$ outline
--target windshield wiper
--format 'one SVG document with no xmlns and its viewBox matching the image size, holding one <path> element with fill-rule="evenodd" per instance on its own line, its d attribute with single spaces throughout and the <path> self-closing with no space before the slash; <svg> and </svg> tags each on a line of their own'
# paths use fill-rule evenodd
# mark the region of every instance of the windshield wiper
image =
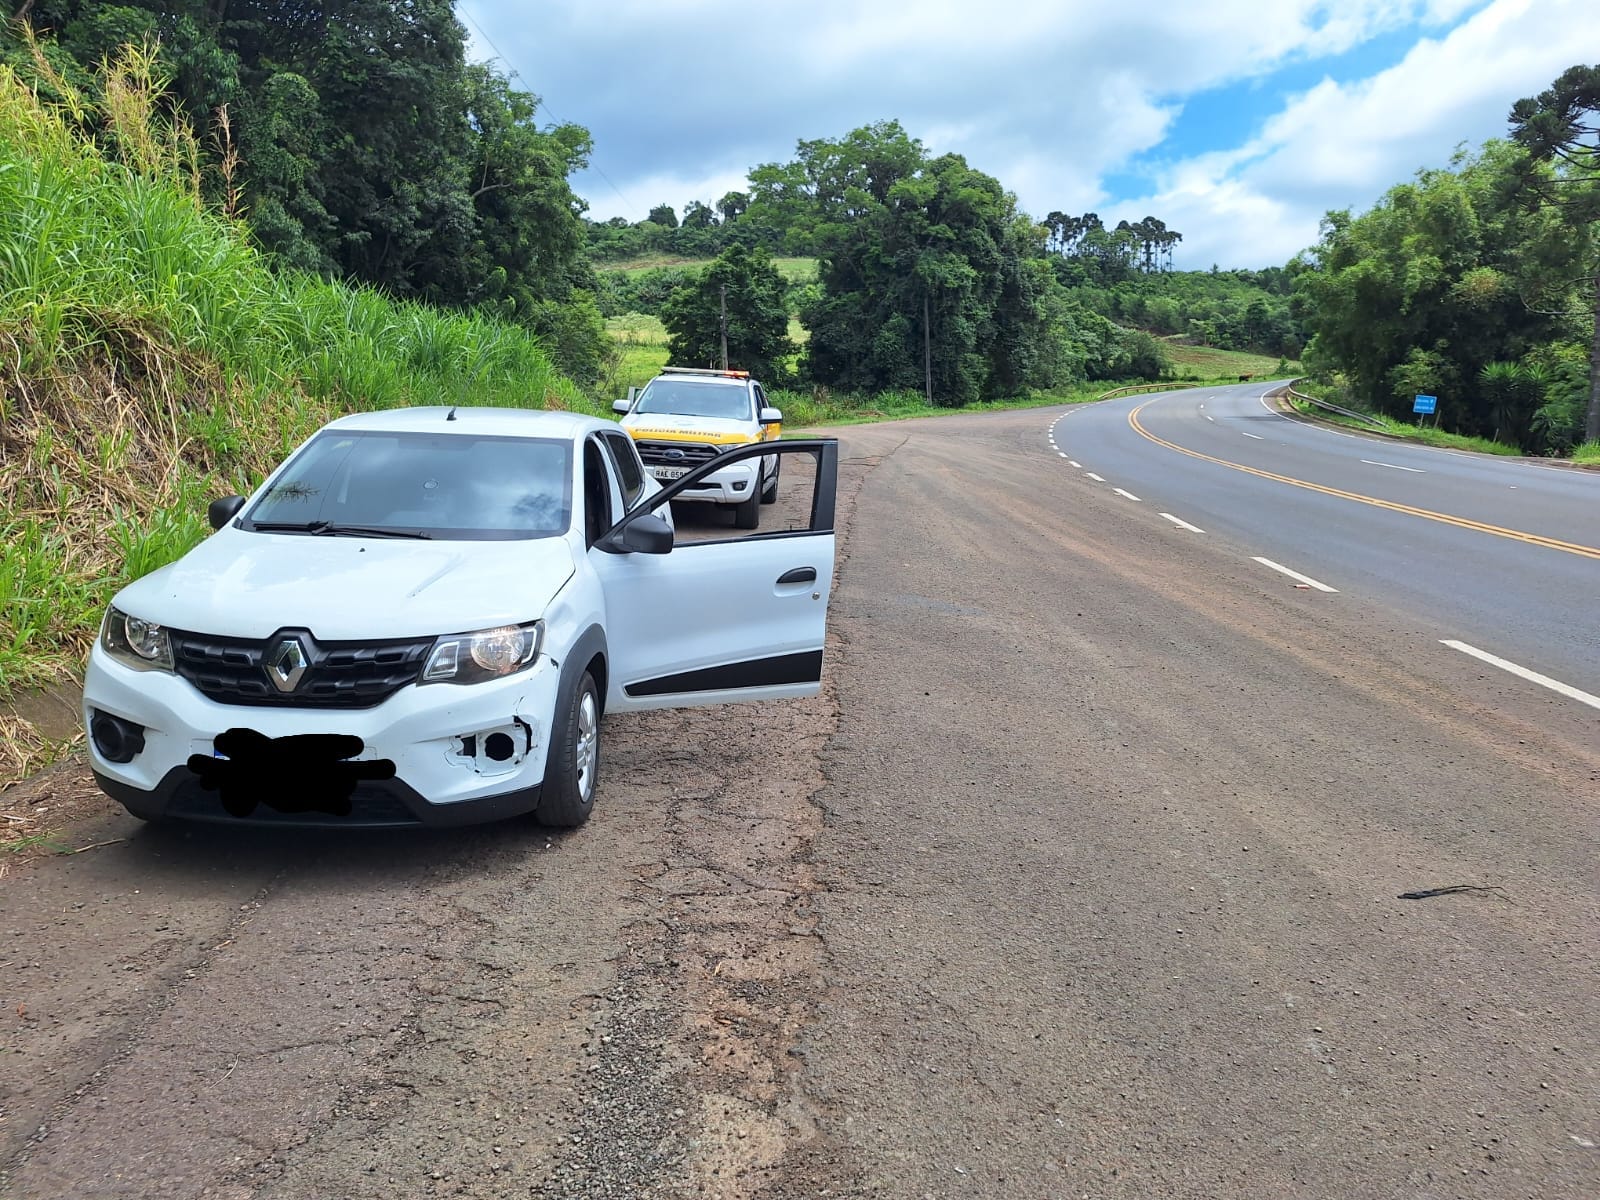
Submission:
<svg viewBox="0 0 1600 1200">
<path fill-rule="evenodd" d="M 319 520 L 302 523 L 276 522 L 251 522 L 254 531 L 302 533 L 331 536 L 367 536 L 385 538 L 432 540 L 432 535 L 420 530 L 354 525 Z"/>
</svg>

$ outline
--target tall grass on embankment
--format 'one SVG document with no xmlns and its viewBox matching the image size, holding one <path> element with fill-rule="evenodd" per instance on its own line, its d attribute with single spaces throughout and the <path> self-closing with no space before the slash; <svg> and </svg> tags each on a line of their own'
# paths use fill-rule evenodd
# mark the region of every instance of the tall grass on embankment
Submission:
<svg viewBox="0 0 1600 1200">
<path fill-rule="evenodd" d="M 240 222 L 207 210 L 201 199 L 193 133 L 164 122 L 157 108 L 160 86 L 147 51 L 127 51 L 107 72 L 104 101 L 93 111 L 57 77 L 49 83 L 67 101 L 47 102 L 11 70 L 0 66 L 0 699 L 77 670 L 107 600 L 120 585 L 180 556 L 204 535 L 207 498 L 248 489 L 285 453 L 331 417 L 353 410 L 440 403 L 594 409 L 522 329 L 472 315 L 445 313 L 314 278 L 270 271 Z"/>
</svg>

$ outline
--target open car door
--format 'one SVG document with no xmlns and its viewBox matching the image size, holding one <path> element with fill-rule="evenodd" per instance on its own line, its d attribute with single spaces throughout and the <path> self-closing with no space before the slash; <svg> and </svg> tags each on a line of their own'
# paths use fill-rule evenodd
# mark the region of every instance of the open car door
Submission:
<svg viewBox="0 0 1600 1200">
<path fill-rule="evenodd" d="M 814 695 L 819 691 L 835 550 L 834 519 L 837 473 L 837 442 L 833 438 L 756 443 L 727 451 L 673 482 L 618 522 L 588 553 L 604 590 L 609 667 L 608 712 Z M 778 501 L 762 510 L 762 528 L 746 533 L 726 527 L 733 513 L 709 506 L 693 517 L 678 513 L 675 530 L 652 511 L 712 473 L 742 460 L 775 454 L 780 457 L 783 491 Z"/>
</svg>

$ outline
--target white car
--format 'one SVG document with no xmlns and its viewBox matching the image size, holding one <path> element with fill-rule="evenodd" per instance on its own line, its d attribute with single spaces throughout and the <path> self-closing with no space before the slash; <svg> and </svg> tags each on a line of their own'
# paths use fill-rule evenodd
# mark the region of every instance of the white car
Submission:
<svg viewBox="0 0 1600 1200">
<path fill-rule="evenodd" d="M 677 479 L 699 464 L 721 457 L 722 467 L 680 494 L 680 498 L 733 507 L 735 527 L 752 530 L 759 526 L 760 506 L 777 501 L 781 461 L 777 454 L 731 461 L 726 452 L 737 446 L 778 440 L 781 433 L 782 412 L 771 406 L 761 384 L 744 371 L 668 367 L 636 394 L 612 404 L 623 428 L 635 439 L 647 470 L 663 482 Z"/>
<path fill-rule="evenodd" d="M 645 474 L 632 442 L 614 423 L 567 413 L 441 407 L 357 414 L 331 422 L 306 442 L 249 499 L 229 497 L 210 506 L 214 534 L 178 561 L 127 586 L 114 597 L 88 663 L 83 700 L 91 766 L 102 788 L 138 817 L 303 824 L 450 825 L 533 812 L 545 824 L 574 827 L 588 818 L 595 798 L 602 713 L 808 695 L 818 692 L 834 554 L 833 516 L 838 444 L 830 440 L 783 442 L 780 453 L 804 455 L 815 489 L 808 528 L 676 544 L 665 503 L 723 465 L 705 465 L 663 489 Z M 772 453 L 773 446 L 734 448 L 729 458 Z"/>
</svg>

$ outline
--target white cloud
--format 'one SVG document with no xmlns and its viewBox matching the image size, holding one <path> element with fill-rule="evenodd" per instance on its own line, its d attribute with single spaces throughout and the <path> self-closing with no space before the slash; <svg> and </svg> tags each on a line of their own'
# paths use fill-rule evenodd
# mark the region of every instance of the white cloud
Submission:
<svg viewBox="0 0 1600 1200">
<path fill-rule="evenodd" d="M 1345 85 L 1322 78 L 1265 121 L 1258 136 L 1234 151 L 1196 157 L 1168 168 L 1154 193 L 1118 208 L 1155 212 L 1187 236 L 1179 260 L 1189 266 L 1278 264 L 1315 241 L 1319 219 L 1329 208 L 1364 207 L 1421 168 L 1445 165 L 1459 143 L 1475 144 L 1506 133 L 1506 115 L 1514 99 L 1539 91 L 1573 62 L 1600 61 L 1600 29 L 1593 21 L 1590 0 L 1496 0 L 1440 39 L 1421 39 L 1399 64 L 1370 78 Z"/>
<path fill-rule="evenodd" d="M 1180 261 L 1199 266 L 1279 263 L 1314 240 L 1323 209 L 1365 204 L 1421 166 L 1445 162 L 1457 141 L 1478 141 L 1503 132 L 1505 109 L 1576 61 L 1600 61 L 1600 32 L 1591 0 L 1129 0 L 1110 6 L 1098 0 L 925 0 L 914 7 L 880 0 L 681 0 L 547 0 L 534 21 L 512 0 L 466 0 L 461 9 L 481 53 L 502 54 L 523 85 L 545 97 L 547 117 L 584 124 L 595 134 L 594 168 L 575 181 L 595 216 L 640 219 L 653 204 L 717 199 L 759 162 L 789 159 L 799 138 L 837 137 L 872 121 L 897 118 L 935 152 L 956 151 L 1012 189 L 1029 212 L 1096 210 L 1114 219 L 1154 214 L 1185 234 Z M 1224 89 L 1263 109 L 1241 145 L 1200 155 L 1169 142 L 1187 100 Z M 1396 33 L 1421 38 L 1400 66 L 1358 83 L 1321 80 L 1320 60 Z M 1157 157 L 1149 194 L 1118 204 L 1108 179 Z M 1305 87 L 1289 100 L 1253 85 L 1286 68 L 1305 70 Z"/>
</svg>

